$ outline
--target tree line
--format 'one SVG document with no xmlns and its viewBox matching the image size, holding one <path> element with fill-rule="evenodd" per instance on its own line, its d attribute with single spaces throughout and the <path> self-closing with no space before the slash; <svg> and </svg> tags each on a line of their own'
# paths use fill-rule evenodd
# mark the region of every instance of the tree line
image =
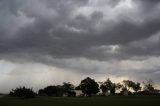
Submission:
<svg viewBox="0 0 160 106">
<path fill-rule="evenodd" d="M 84 79 L 83 79 L 78 86 L 75 86 L 69 82 L 67 83 L 65 82 L 61 85 L 56 85 L 48 86 L 43 89 L 41 89 L 36 93 L 30 88 L 23 87 L 19 87 L 15 89 L 12 89 L 10 93 L 8 94 L 11 96 L 26 98 L 31 98 L 37 96 L 48 96 L 61 97 L 63 96 L 72 97 L 76 96 L 76 89 L 78 92 L 78 90 L 82 92 L 82 94 L 78 96 L 87 96 L 89 97 L 95 95 L 103 96 L 112 95 L 150 95 L 157 95 L 159 94 L 159 90 L 155 89 L 153 85 L 154 85 L 152 80 L 147 80 L 142 82 L 144 83 L 135 82 L 130 80 L 124 80 L 120 83 L 113 83 L 109 78 L 105 81 L 101 82 L 97 82 L 93 79 L 89 77 L 88 77 Z M 143 88 L 142 86 L 143 83 Z"/>
</svg>

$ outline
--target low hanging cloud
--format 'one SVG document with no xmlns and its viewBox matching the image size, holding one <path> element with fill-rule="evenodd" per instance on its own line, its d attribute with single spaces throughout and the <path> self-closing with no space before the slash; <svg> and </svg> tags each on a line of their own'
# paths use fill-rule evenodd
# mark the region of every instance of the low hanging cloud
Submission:
<svg viewBox="0 0 160 106">
<path fill-rule="evenodd" d="M 20 85 L 24 82 L 18 82 L 19 76 L 24 75 L 27 73 L 25 81 L 32 82 L 23 85 L 34 86 L 36 82 L 41 85 L 34 88 L 38 88 L 47 84 L 52 84 L 48 82 L 52 81 L 57 84 L 62 82 L 63 76 L 73 73 L 73 77 L 71 80 L 64 76 L 64 81 L 75 81 L 76 84 L 82 77 L 79 76 L 95 76 L 95 79 L 101 79 L 107 76 L 119 76 L 119 78 L 128 78 L 128 77 L 139 80 L 152 79 L 159 83 L 160 79 L 158 78 L 159 74 L 160 65 L 158 64 L 160 59 L 160 17 L 159 13 L 160 9 L 160 2 L 156 0 L 85 0 L 21 0 L 0 0 L 0 67 L 0 78 L 1 80 L 0 85 L 4 86 L 0 92 L 7 86 L 13 87 L 12 85 Z M 41 84 L 40 80 L 44 74 L 41 68 L 50 73 L 58 74 L 61 79 L 55 78 L 51 79 L 47 79 L 45 83 Z M 12 80 L 12 84 L 5 85 L 7 84 L 4 82 Z M 28 79 L 27 75 L 38 79 Z M 38 70 L 40 70 L 38 76 L 36 77 Z M 56 67 L 56 70 L 51 69 Z M 78 80 L 75 80 L 77 76 Z"/>
</svg>

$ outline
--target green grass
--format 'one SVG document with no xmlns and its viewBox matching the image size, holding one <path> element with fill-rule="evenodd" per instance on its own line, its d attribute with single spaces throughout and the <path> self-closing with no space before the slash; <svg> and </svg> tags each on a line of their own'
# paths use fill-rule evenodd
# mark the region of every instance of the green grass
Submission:
<svg viewBox="0 0 160 106">
<path fill-rule="evenodd" d="M 112 96 L 108 97 L 81 97 L 71 98 L 67 97 L 62 98 L 50 97 L 39 97 L 32 99 L 21 99 L 9 97 L 6 97 L 0 98 L 0 106 L 160 106 L 160 96 L 131 96 L 125 97 L 115 96 Z"/>
</svg>

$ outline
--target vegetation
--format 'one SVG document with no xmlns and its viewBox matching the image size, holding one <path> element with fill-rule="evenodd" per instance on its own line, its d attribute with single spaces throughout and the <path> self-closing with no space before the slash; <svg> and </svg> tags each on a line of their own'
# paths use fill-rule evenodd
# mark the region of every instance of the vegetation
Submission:
<svg viewBox="0 0 160 106">
<path fill-rule="evenodd" d="M 11 96 L 19 97 L 24 98 L 33 98 L 37 95 L 36 94 L 32 89 L 24 87 L 18 87 L 20 88 L 12 89 L 12 91 L 8 94 Z"/>
<path fill-rule="evenodd" d="M 154 88 L 154 84 L 152 80 L 147 80 L 143 82 L 144 87 L 142 88 L 141 84 L 139 82 L 135 82 L 130 80 L 123 80 L 122 83 L 114 83 L 108 78 L 106 81 L 98 83 L 95 80 L 88 77 L 87 77 L 80 82 L 79 86 L 75 87 L 74 85 L 69 82 L 67 83 L 65 82 L 61 85 L 54 85 L 48 86 L 43 89 L 41 89 L 38 91 L 38 95 L 41 96 L 60 97 L 66 96 L 68 97 L 72 97 L 76 96 L 76 94 L 75 90 L 81 90 L 83 94 L 80 95 L 83 96 L 93 96 L 97 95 L 101 96 L 116 95 L 122 95 L 126 96 L 131 95 L 160 95 L 160 90 L 158 90 Z M 18 87 L 20 88 L 13 89 L 10 93 L 9 95 L 14 97 L 27 98 L 32 98 L 36 96 L 36 94 L 32 89 L 24 87 Z M 100 91 L 101 89 L 101 93 Z"/>
<path fill-rule="evenodd" d="M 60 97 L 64 95 L 67 96 L 75 96 L 74 87 L 74 85 L 68 82 L 69 83 L 65 83 L 64 81 L 63 85 L 51 86 L 47 86 L 46 88 L 42 89 L 39 90 L 38 93 L 40 96 L 49 96 Z"/>
<path fill-rule="evenodd" d="M 49 96 L 62 96 L 63 94 L 63 88 L 60 86 L 47 86 L 46 88 L 42 89 L 39 90 L 38 94 L 41 96 L 46 96 L 44 95 Z"/>
<path fill-rule="evenodd" d="M 75 89 L 74 85 L 68 82 L 69 83 L 65 83 L 64 81 L 62 88 L 63 86 L 63 91 L 65 95 L 69 97 L 77 95 L 76 94 L 74 90 Z"/>
<path fill-rule="evenodd" d="M 144 89 L 145 91 L 154 92 L 153 81 L 151 80 L 147 80 L 143 82 L 144 86 Z"/>
<path fill-rule="evenodd" d="M 115 94 L 116 88 L 116 84 L 111 82 L 112 81 L 108 78 L 105 82 L 100 82 L 100 88 L 102 91 L 102 95 L 105 95 L 103 96 L 108 95 L 108 93 Z"/>
<path fill-rule="evenodd" d="M 90 96 L 98 93 L 99 91 L 99 86 L 97 82 L 95 80 L 88 77 L 86 79 L 82 80 L 79 86 L 80 90 L 82 90 L 82 91 L 85 95 Z"/>
</svg>

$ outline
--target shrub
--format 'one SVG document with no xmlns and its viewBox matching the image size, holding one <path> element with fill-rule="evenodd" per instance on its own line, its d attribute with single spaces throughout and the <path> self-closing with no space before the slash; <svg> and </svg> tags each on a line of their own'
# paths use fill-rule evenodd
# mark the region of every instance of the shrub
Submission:
<svg viewBox="0 0 160 106">
<path fill-rule="evenodd" d="M 37 95 L 36 94 L 32 89 L 24 87 L 18 87 L 20 88 L 12 89 L 12 90 L 9 95 L 12 96 L 23 98 L 33 98 Z"/>
<path fill-rule="evenodd" d="M 46 96 L 44 95 L 51 96 L 59 97 L 63 95 L 63 88 L 60 86 L 47 86 L 46 88 L 38 90 L 40 91 L 37 93 L 41 96 Z"/>
</svg>

